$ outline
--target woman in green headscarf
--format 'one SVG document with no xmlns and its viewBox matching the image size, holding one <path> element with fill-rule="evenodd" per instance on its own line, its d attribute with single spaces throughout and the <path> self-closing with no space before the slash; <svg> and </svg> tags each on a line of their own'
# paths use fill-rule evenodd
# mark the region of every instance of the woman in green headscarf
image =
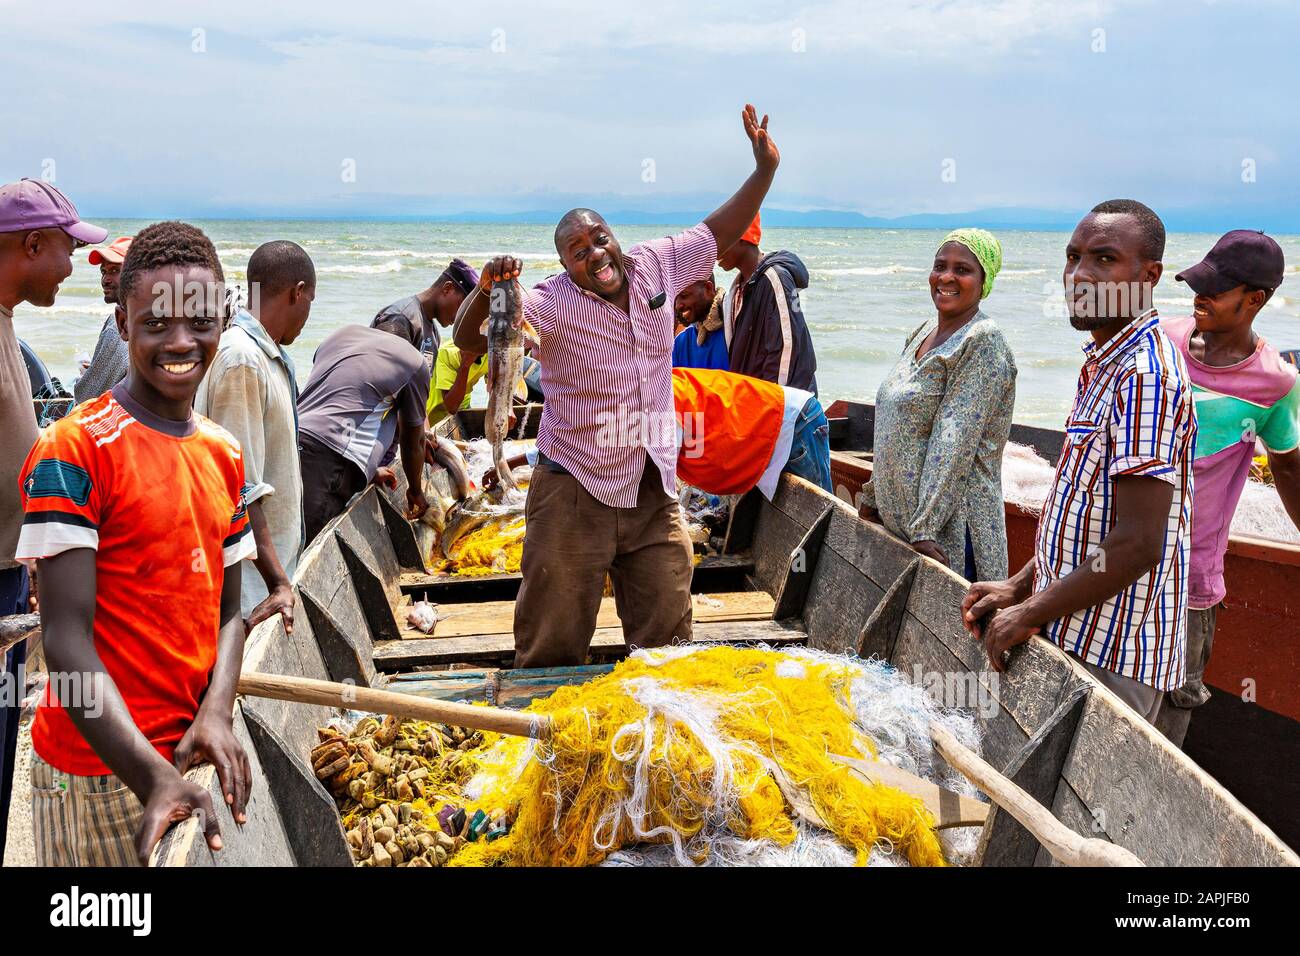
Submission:
<svg viewBox="0 0 1300 956">
<path fill-rule="evenodd" d="M 910 334 L 900 358 L 878 390 L 875 418 L 873 479 L 864 487 L 863 512 L 912 545 L 915 550 L 942 562 L 972 580 L 1001 580 L 1007 569 L 1005 517 L 1001 488 L 1001 458 L 1011 425 L 1017 369 L 1011 351 L 999 329 L 981 308 L 1003 263 L 1001 245 L 991 233 L 980 229 L 958 229 L 946 235 L 935 254 L 928 287 L 937 313 Z"/>
</svg>

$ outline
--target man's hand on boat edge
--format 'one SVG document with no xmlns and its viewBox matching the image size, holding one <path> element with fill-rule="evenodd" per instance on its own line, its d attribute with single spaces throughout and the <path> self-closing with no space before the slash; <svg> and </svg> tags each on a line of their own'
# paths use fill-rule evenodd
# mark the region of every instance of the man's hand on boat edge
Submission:
<svg viewBox="0 0 1300 956">
<path fill-rule="evenodd" d="M 1022 574 L 1006 580 L 991 582 L 976 582 L 971 585 L 962 602 L 962 624 L 972 636 L 983 643 L 992 668 L 997 672 L 1005 671 L 1004 653 L 1013 647 L 1025 642 L 1040 628 L 1022 621 L 1017 609 L 1032 590 L 1025 586 L 1026 577 Z"/>
</svg>

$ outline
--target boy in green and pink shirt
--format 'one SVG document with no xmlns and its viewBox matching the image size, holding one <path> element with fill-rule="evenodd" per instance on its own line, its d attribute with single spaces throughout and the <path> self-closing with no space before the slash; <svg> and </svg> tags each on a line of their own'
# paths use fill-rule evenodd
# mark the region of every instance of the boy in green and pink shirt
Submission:
<svg viewBox="0 0 1300 956">
<path fill-rule="evenodd" d="M 1300 382 L 1295 368 L 1251 328 L 1256 316 L 1283 280 L 1284 258 L 1278 243 L 1258 231 L 1236 230 L 1224 235 L 1201 262 L 1175 276 L 1195 292 L 1193 316 L 1165 321 L 1163 327 L 1184 358 L 1190 374 L 1199 428 L 1194 466 L 1194 488 L 1188 592 L 1187 674 L 1184 686 L 1170 694 L 1156 724 L 1181 747 L 1193 709 L 1210 699 L 1202 677 L 1211 652 L 1217 608 L 1226 595 L 1223 569 L 1232 518 L 1247 480 L 1257 440 L 1266 450 L 1277 491 L 1292 520 L 1300 527 Z"/>
</svg>

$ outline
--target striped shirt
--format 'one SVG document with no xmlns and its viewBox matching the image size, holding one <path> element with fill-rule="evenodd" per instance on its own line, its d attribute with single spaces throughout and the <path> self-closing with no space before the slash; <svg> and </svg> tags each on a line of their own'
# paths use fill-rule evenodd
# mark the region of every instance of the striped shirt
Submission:
<svg viewBox="0 0 1300 956">
<path fill-rule="evenodd" d="M 1197 429 L 1189 373 L 1176 347 L 1161 329 L 1155 310 L 1147 311 L 1102 346 L 1089 342 L 1056 474 L 1037 530 L 1035 591 L 1040 591 L 1083 564 L 1103 560 L 1097 548 L 1115 524 L 1112 478 L 1132 476 L 1156 477 L 1175 486 L 1160 561 L 1137 581 L 1100 605 L 1081 610 L 1044 626 L 1044 636 L 1088 662 L 1164 691 L 1184 684 L 1189 533 L 1193 490 L 1192 470 Z"/>
<path fill-rule="evenodd" d="M 540 335 L 541 386 L 546 397 L 539 429 L 538 446 L 543 454 L 572 474 L 593 497 L 609 507 L 634 508 L 647 453 L 661 472 L 665 492 L 675 496 L 677 441 L 672 384 L 673 302 L 681 288 L 711 275 L 717 254 L 716 240 L 707 225 L 700 224 L 680 234 L 639 244 L 622 255 L 629 285 L 629 313 L 577 286 L 565 272 L 548 278 L 524 294 L 524 310 Z"/>
</svg>

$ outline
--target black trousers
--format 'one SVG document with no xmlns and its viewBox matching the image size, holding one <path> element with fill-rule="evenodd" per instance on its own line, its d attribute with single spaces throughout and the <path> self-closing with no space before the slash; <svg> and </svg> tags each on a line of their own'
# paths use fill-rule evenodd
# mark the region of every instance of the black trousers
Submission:
<svg viewBox="0 0 1300 956">
<path fill-rule="evenodd" d="M 351 498 L 366 487 L 368 482 L 364 473 L 357 465 L 309 434 L 300 432 L 298 444 L 303 484 L 303 503 L 306 541 L 304 545 L 309 544 L 329 521 L 344 511 Z"/>
</svg>

